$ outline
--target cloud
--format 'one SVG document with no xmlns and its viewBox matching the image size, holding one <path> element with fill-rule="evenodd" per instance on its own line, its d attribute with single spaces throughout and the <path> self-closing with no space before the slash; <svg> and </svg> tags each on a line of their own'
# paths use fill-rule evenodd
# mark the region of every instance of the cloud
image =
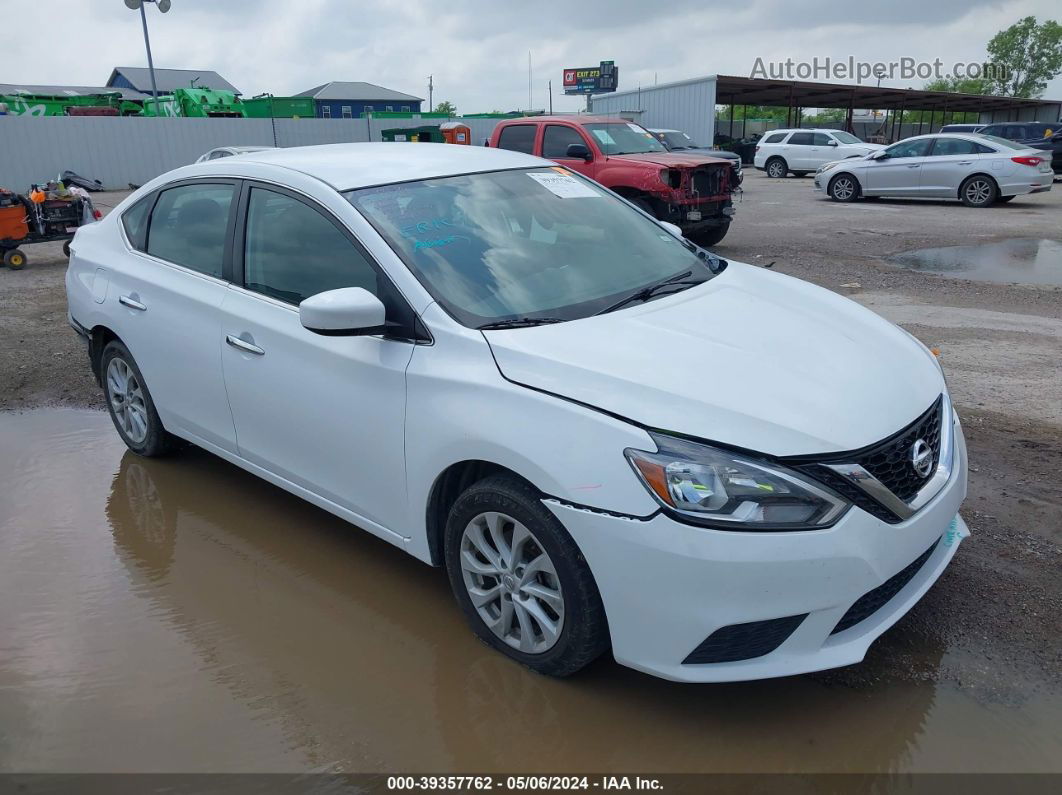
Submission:
<svg viewBox="0 0 1062 795">
<path fill-rule="evenodd" d="M 152 6 L 146 8 L 156 66 L 217 70 L 249 96 L 266 91 L 285 96 L 332 80 L 364 80 L 426 98 L 428 74 L 434 75 L 436 102 L 447 98 L 465 112 L 518 109 L 528 106 L 528 51 L 532 57 L 532 105 L 547 106 L 547 81 L 553 80 L 554 108 L 573 111 L 583 105 L 580 97 L 564 97 L 559 86 L 562 68 L 614 59 L 620 69 L 620 90 L 712 73 L 748 75 L 757 56 L 767 60 L 855 57 L 862 60 L 893 60 L 905 55 L 919 60 L 974 61 L 983 59 L 988 38 L 1024 15 L 1057 16 L 1057 0 L 894 0 L 886 5 L 824 0 L 755 0 L 737 5 L 678 0 L 653 5 L 640 0 L 581 1 L 542 0 L 528 5 L 476 0 L 447 4 L 421 4 L 388 0 L 174 0 L 171 11 L 163 16 Z M 9 5 L 5 10 L 5 82 L 103 85 L 115 65 L 146 65 L 139 15 L 116 0 L 57 0 Z M 1055 79 L 1045 96 L 1062 98 L 1062 80 Z"/>
</svg>

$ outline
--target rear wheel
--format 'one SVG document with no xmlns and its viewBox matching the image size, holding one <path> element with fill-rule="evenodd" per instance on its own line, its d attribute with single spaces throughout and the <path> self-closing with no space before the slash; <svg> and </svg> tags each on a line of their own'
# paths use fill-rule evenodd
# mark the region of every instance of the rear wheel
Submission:
<svg viewBox="0 0 1062 795">
<path fill-rule="evenodd" d="M 994 180 L 984 175 L 973 175 L 965 180 L 959 188 L 959 198 L 966 206 L 975 207 L 988 207 L 998 199 L 998 189 Z"/>
<path fill-rule="evenodd" d="M 131 451 L 146 457 L 154 457 L 168 454 L 177 447 L 177 440 L 164 429 L 142 375 L 127 347 L 117 340 L 112 340 L 104 349 L 101 359 L 101 369 L 104 392 L 109 412 L 119 434 Z"/>
<path fill-rule="evenodd" d="M 851 202 L 856 200 L 859 196 L 860 190 L 859 185 L 855 178 L 848 174 L 841 174 L 834 177 L 830 182 L 828 188 L 828 193 L 831 199 L 840 202 Z"/>
<path fill-rule="evenodd" d="M 703 247 L 707 247 L 715 245 L 722 241 L 729 230 L 730 223 L 688 235 L 689 239 L 698 245 Z"/>
<path fill-rule="evenodd" d="M 64 254 L 68 259 L 70 256 L 70 241 L 64 241 L 62 248 Z"/>
<path fill-rule="evenodd" d="M 456 500 L 447 520 L 444 549 L 446 567 L 453 592 L 472 629 L 482 642 L 540 673 L 556 676 L 571 675 L 597 658 L 608 646 L 607 622 L 598 590 L 584 558 L 563 526 L 541 502 L 541 496 L 530 485 L 510 475 L 495 475 L 475 483 Z"/>
<path fill-rule="evenodd" d="M 24 267 L 27 261 L 24 253 L 19 249 L 16 248 L 5 251 L 3 257 L 3 263 L 15 271 Z"/>
<path fill-rule="evenodd" d="M 789 170 L 785 160 L 780 157 L 773 157 L 766 162 L 766 172 L 768 177 L 775 178 L 784 178 Z"/>
</svg>

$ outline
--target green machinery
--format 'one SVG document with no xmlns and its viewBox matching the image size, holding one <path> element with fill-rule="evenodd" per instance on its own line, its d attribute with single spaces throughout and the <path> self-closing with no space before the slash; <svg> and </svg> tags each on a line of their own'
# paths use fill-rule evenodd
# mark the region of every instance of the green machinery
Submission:
<svg viewBox="0 0 1062 795">
<path fill-rule="evenodd" d="M 167 95 L 162 95 L 157 98 L 157 113 L 155 98 L 144 98 L 142 116 L 188 117 L 198 118 L 217 117 L 229 117 L 242 118 L 247 116 L 242 100 L 233 93 L 228 91 L 199 88 L 180 88 Z"/>
<path fill-rule="evenodd" d="M 35 117 L 77 115 L 93 115 L 94 112 L 100 115 L 135 115 L 140 113 L 141 108 L 139 103 L 122 100 L 120 92 L 77 95 L 59 94 L 34 94 L 22 93 L 5 95 L 0 93 L 0 103 L 5 103 L 7 115 L 21 115 Z"/>
</svg>

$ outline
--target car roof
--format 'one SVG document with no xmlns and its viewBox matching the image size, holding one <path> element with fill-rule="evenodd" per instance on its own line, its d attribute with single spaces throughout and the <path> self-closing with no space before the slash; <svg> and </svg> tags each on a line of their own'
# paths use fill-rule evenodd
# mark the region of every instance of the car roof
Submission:
<svg viewBox="0 0 1062 795">
<path fill-rule="evenodd" d="M 766 131 L 762 135 L 767 135 L 775 133 L 806 132 L 819 132 L 828 133 L 843 132 L 845 131 L 834 128 L 783 128 Z"/>
<path fill-rule="evenodd" d="M 510 150 L 443 143 L 375 142 L 371 143 L 350 143 L 284 148 L 269 148 L 243 154 L 237 163 L 227 163 L 225 167 L 238 170 L 242 164 L 256 163 L 289 169 L 316 178 L 340 191 L 370 186 L 473 173 L 551 165 L 550 161 Z M 204 163 L 196 167 L 206 172 L 210 164 Z"/>
<path fill-rule="evenodd" d="M 242 153 L 271 150 L 277 147 L 265 146 L 227 146 L 225 147 L 219 147 L 216 149 L 226 149 Z"/>
</svg>

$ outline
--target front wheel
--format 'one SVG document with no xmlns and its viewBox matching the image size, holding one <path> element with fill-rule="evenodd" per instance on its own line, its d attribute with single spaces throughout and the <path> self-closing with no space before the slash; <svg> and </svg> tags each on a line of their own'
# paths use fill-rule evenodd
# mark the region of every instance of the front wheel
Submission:
<svg viewBox="0 0 1062 795">
<path fill-rule="evenodd" d="M 453 592 L 475 634 L 486 644 L 539 673 L 555 676 L 568 676 L 589 664 L 608 647 L 608 628 L 600 595 L 586 562 L 564 527 L 542 503 L 540 495 L 528 484 L 510 475 L 495 475 L 475 483 L 458 498 L 447 519 L 444 549 L 445 563 Z"/>
<path fill-rule="evenodd" d="M 688 236 L 691 241 L 702 247 L 708 247 L 713 246 L 721 242 L 728 232 L 730 223 L 726 223 L 716 227 L 692 234 Z"/>
<path fill-rule="evenodd" d="M 846 174 L 842 174 L 833 178 L 830 182 L 828 188 L 828 193 L 831 199 L 840 202 L 852 202 L 858 198 L 860 191 L 859 184 L 853 176 Z"/>
<path fill-rule="evenodd" d="M 119 434 L 129 449 L 141 456 L 150 457 L 162 456 L 173 451 L 177 445 L 177 440 L 164 429 L 142 375 L 135 361 L 125 345 L 117 340 L 113 340 L 104 348 L 101 358 L 101 370 L 105 397 L 110 415 Z"/>
<path fill-rule="evenodd" d="M 3 259 L 4 264 L 13 270 L 17 270 L 23 268 L 27 261 L 24 253 L 20 249 L 10 249 L 4 252 Z"/>
<path fill-rule="evenodd" d="M 973 175 L 963 182 L 959 190 L 959 198 L 966 206 L 975 207 L 987 207 L 994 203 L 998 197 L 998 189 L 994 180 L 989 177 L 981 175 Z"/>
</svg>

